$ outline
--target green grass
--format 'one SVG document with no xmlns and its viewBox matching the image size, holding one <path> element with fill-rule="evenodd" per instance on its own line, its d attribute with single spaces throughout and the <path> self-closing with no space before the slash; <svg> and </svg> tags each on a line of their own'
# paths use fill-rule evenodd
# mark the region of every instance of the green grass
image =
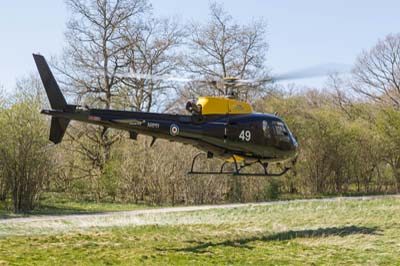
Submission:
<svg viewBox="0 0 400 266">
<path fill-rule="evenodd" d="M 115 211 L 119 211 L 154 208 L 154 206 L 142 204 L 122 203 L 87 201 L 80 200 L 63 193 L 54 193 L 48 192 L 42 194 L 39 205 L 33 211 L 26 213 L 15 214 L 11 212 L 12 204 L 10 200 L 6 202 L 0 202 L 0 219 L 12 218 L 42 215 L 56 215 L 77 214 L 94 213 Z"/>
<path fill-rule="evenodd" d="M 64 194 L 58 193 L 43 193 L 38 210 L 35 210 L 31 213 L 38 214 L 63 214 L 86 213 L 99 212 L 120 211 L 129 210 L 144 209 L 148 209 L 154 206 L 142 204 L 125 203 L 103 202 L 89 201 L 85 201 L 69 197 Z"/>
<path fill-rule="evenodd" d="M 289 203 L 266 206 L 258 206 L 213 210 L 176 213 L 143 214 L 132 217 L 115 213 L 115 217 L 78 218 L 48 222 L 42 221 L 23 223 L 0 224 L 0 265 L 89 265 L 136 265 L 140 264 L 153 265 L 245 265 L 400 265 L 400 198 L 395 198 L 382 199 L 326 202 L 328 201 Z"/>
</svg>

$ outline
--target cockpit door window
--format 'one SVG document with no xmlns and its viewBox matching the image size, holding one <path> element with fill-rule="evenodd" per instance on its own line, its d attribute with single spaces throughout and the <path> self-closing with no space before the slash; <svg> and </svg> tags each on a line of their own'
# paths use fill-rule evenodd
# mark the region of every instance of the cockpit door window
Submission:
<svg viewBox="0 0 400 266">
<path fill-rule="evenodd" d="M 270 129 L 268 123 L 268 121 L 264 120 L 262 122 L 262 127 L 263 133 L 265 138 L 270 138 L 271 134 L 270 136 Z"/>
</svg>

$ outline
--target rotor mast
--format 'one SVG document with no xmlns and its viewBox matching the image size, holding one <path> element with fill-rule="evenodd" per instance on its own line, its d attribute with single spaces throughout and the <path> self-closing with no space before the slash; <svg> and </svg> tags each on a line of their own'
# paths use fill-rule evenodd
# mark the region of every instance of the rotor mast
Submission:
<svg viewBox="0 0 400 266">
<path fill-rule="evenodd" d="M 224 77 L 223 80 L 224 89 L 225 97 L 232 99 L 237 99 L 238 97 L 238 93 L 233 89 L 237 88 L 237 81 L 240 79 L 236 77 Z"/>
</svg>

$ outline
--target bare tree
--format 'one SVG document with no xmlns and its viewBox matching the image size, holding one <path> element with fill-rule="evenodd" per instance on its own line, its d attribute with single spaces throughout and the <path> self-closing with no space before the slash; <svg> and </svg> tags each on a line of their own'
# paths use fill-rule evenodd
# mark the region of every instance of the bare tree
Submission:
<svg viewBox="0 0 400 266">
<path fill-rule="evenodd" d="M 381 143 L 383 144 L 381 148 L 383 160 L 392 168 L 393 175 L 397 183 L 397 191 L 400 191 L 400 157 L 398 141 L 400 137 L 399 124 L 400 118 L 398 114 L 400 107 L 400 34 L 388 34 L 385 39 L 379 41 L 371 50 L 363 52 L 358 58 L 353 72 L 354 80 L 351 84 L 354 91 L 381 105 L 377 115 L 372 114 L 371 122 L 373 122 L 378 130 Z"/>
<path fill-rule="evenodd" d="M 118 99 L 122 86 L 118 75 L 126 66 L 126 59 L 124 53 L 126 47 L 123 42 L 124 30 L 128 24 L 134 25 L 134 21 L 139 21 L 144 12 L 150 8 L 146 0 L 67 0 L 66 3 L 72 13 L 72 17 L 67 24 L 66 39 L 67 44 L 61 62 L 56 68 L 65 76 L 64 84 L 77 98 L 78 104 L 89 105 L 109 109 L 118 105 Z M 111 147 L 122 138 L 120 133 L 111 131 L 106 128 L 101 129 L 90 124 L 79 128 L 82 134 L 68 134 L 74 143 L 74 147 L 78 153 L 85 156 L 89 162 L 81 168 L 86 170 L 86 176 L 93 178 L 98 178 L 104 173 L 106 165 L 111 160 Z"/>
<path fill-rule="evenodd" d="M 63 60 L 65 68 L 62 68 L 62 73 L 68 76 L 68 83 L 80 97 L 91 96 L 85 99 L 98 104 L 102 107 L 108 109 L 112 107 L 113 103 L 113 97 L 117 96 L 120 88 L 117 76 L 119 70 L 126 67 L 125 63 L 124 52 L 125 47 L 122 43 L 123 35 L 124 30 L 127 24 L 132 22 L 136 16 L 140 16 L 148 7 L 146 0 L 67 0 L 66 2 L 72 12 L 73 16 L 68 23 L 66 35 L 67 45 L 64 55 Z"/>
<path fill-rule="evenodd" d="M 266 25 L 263 20 L 258 20 L 253 22 L 248 25 L 241 25 L 234 21 L 232 17 L 224 10 L 222 6 L 212 2 L 210 5 L 210 20 L 205 24 L 197 23 L 193 23 L 187 28 L 190 35 L 188 40 L 189 50 L 185 66 L 187 71 L 195 75 L 210 79 L 219 79 L 229 77 L 235 77 L 243 79 L 248 78 L 262 78 L 266 77 L 266 69 L 265 64 L 268 45 L 265 39 L 265 31 Z M 248 90 L 243 89 L 245 99 L 248 95 Z"/>
<path fill-rule="evenodd" d="M 159 19 L 151 18 L 134 27 L 133 25 L 127 25 L 123 38 L 126 49 L 124 51 L 129 72 L 121 80 L 124 85 L 124 89 L 122 95 L 123 102 L 128 103 L 130 108 L 136 111 L 145 111 L 149 112 L 154 106 L 161 106 L 160 100 L 165 98 L 166 93 L 172 84 L 167 84 L 161 80 L 155 80 L 138 78 L 131 74 L 133 73 L 151 75 L 168 75 L 172 74 L 178 69 L 179 65 L 178 54 L 177 50 L 182 42 L 183 31 L 176 21 L 169 19 Z"/>
<path fill-rule="evenodd" d="M 400 34 L 390 34 L 383 40 L 379 40 L 377 44 L 369 51 L 365 51 L 358 57 L 353 71 L 354 81 L 352 84 L 352 88 L 358 93 L 367 97 L 374 101 L 393 106 L 393 107 L 400 110 Z"/>
<path fill-rule="evenodd" d="M 166 87 L 163 83 L 143 79 L 131 78 L 129 72 L 152 74 L 169 74 L 176 69 L 178 63 L 176 49 L 181 41 L 182 31 L 175 21 L 168 19 L 154 19 L 150 11 L 150 7 L 146 0 L 68 0 L 67 3 L 73 14 L 68 24 L 66 33 L 67 45 L 63 59 L 64 64 L 57 67 L 66 76 L 64 84 L 78 97 L 78 102 L 90 106 L 96 105 L 104 109 L 119 108 L 128 108 L 137 111 L 150 111 L 155 105 L 160 106 L 160 99 L 166 98 L 163 94 Z M 101 179 L 107 178 L 109 165 L 112 161 L 112 147 L 121 140 L 122 133 L 109 130 L 105 128 L 101 129 L 92 125 L 78 125 L 73 123 L 67 135 L 66 142 L 71 141 L 72 145 L 62 145 L 65 149 L 76 156 L 68 156 L 67 167 L 75 167 L 73 179 L 81 177 L 90 180 L 92 184 L 92 189 L 97 199 L 101 199 Z"/>
<path fill-rule="evenodd" d="M 333 74 L 329 76 L 329 88 L 332 92 L 329 94 L 331 95 L 333 104 L 343 111 L 344 114 L 350 119 L 351 119 L 357 114 L 354 114 L 355 107 L 354 102 L 355 101 L 350 93 L 348 93 L 348 82 L 342 78 L 337 74 Z"/>
<path fill-rule="evenodd" d="M 187 42 L 188 46 L 188 50 L 184 58 L 184 67 L 186 71 L 196 78 L 215 80 L 231 77 L 243 79 L 266 78 L 267 76 L 265 64 L 268 46 L 265 37 L 265 31 L 266 25 L 263 20 L 258 20 L 253 22 L 248 25 L 240 25 L 226 12 L 222 6 L 212 2 L 209 7 L 210 13 L 210 19 L 205 23 L 192 23 L 187 26 L 188 36 Z M 199 87 L 199 84 L 194 83 L 185 87 L 179 92 L 177 102 L 181 102 L 193 98 L 202 94 L 210 95 L 217 95 L 221 93 L 228 94 L 227 88 L 205 87 Z M 241 201 L 244 199 L 242 193 L 242 183 L 239 177 L 233 176 L 230 180 L 228 192 L 231 201 Z M 249 89 L 244 87 L 238 89 L 238 98 L 245 100 L 251 100 L 256 95 L 260 96 L 260 93 L 264 87 L 260 86 L 261 87 Z M 176 110 L 176 107 L 170 106 L 170 110 Z"/>
</svg>

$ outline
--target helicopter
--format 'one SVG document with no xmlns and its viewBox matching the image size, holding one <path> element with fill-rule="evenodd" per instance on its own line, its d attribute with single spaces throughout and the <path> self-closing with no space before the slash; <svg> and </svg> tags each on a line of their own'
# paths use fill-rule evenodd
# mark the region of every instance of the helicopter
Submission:
<svg viewBox="0 0 400 266">
<path fill-rule="evenodd" d="M 298 155 L 298 144 L 295 138 L 283 120 L 278 115 L 257 113 L 253 112 L 250 104 L 239 100 L 235 96 L 234 89 L 244 84 L 248 84 L 256 80 L 244 80 L 232 77 L 225 78 L 219 81 L 206 81 L 214 84 L 218 83 L 224 86 L 226 93 L 223 97 L 200 96 L 196 103 L 191 101 L 187 102 L 186 109 L 191 115 L 127 111 L 89 108 L 83 109 L 79 106 L 67 103 L 44 57 L 39 54 L 32 54 L 50 103 L 51 110 L 44 109 L 40 113 L 51 116 L 50 134 L 49 139 L 55 144 L 60 143 L 71 120 L 128 131 L 130 139 L 136 140 L 139 134 L 153 137 L 150 147 L 159 138 L 191 145 L 203 151 L 192 158 L 191 168 L 188 174 L 215 174 L 247 176 L 283 176 L 294 164 Z M 196 170 L 196 161 L 201 155 L 205 155 L 209 159 L 216 157 L 224 160 L 218 171 L 206 171 Z M 262 172 L 248 172 L 242 169 L 255 164 L 262 166 Z M 272 163 L 283 165 L 278 173 L 269 171 L 268 167 Z M 168 79 L 166 77 L 153 77 L 137 74 L 136 78 Z M 258 81 L 256 82 L 271 82 L 272 78 Z"/>
</svg>

